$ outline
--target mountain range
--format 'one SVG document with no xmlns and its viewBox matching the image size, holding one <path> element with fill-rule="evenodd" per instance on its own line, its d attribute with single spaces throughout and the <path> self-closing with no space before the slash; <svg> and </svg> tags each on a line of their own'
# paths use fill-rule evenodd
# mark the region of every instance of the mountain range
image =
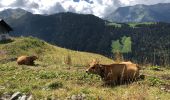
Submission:
<svg viewBox="0 0 170 100">
<path fill-rule="evenodd" d="M 170 22 L 170 3 L 159 3 L 161 4 L 149 5 L 143 5 L 141 4 L 133 6 L 121 7 L 117 9 L 117 10 L 113 12 L 109 15 L 105 17 L 105 19 L 115 22 Z"/>
</svg>

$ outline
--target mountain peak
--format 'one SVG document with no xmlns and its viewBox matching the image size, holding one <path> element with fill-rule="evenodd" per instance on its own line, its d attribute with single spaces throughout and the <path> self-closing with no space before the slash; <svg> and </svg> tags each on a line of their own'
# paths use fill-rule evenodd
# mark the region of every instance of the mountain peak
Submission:
<svg viewBox="0 0 170 100">
<path fill-rule="evenodd" d="M 105 19 L 116 22 L 152 22 L 150 21 L 157 22 L 170 22 L 170 3 L 158 3 L 160 4 L 150 5 L 146 5 L 140 4 L 132 6 L 122 7 L 118 8 L 117 10 L 106 17 L 105 18 Z"/>
<path fill-rule="evenodd" d="M 23 16 L 24 15 L 29 13 L 30 15 L 31 13 L 26 11 L 26 10 L 19 8 L 13 9 L 9 8 L 11 9 L 6 9 L 0 12 L 0 18 L 5 19 L 9 18 L 10 17 L 16 19 L 17 19 Z"/>
</svg>

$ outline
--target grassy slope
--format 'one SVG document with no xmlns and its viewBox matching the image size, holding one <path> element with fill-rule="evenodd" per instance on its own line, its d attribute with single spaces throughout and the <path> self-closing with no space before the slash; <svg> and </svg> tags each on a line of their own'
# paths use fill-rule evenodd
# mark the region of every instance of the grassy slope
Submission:
<svg viewBox="0 0 170 100">
<path fill-rule="evenodd" d="M 109 23 L 106 25 L 111 26 L 112 26 L 120 28 L 122 27 L 121 24 L 117 23 Z"/>
<path fill-rule="evenodd" d="M 93 75 L 89 75 L 85 73 L 86 65 L 90 60 L 94 58 L 98 58 L 102 63 L 110 63 L 113 61 L 109 59 L 100 55 L 89 53 L 74 51 L 56 47 L 34 38 L 15 38 L 13 42 L 4 44 L 0 44 L 1 55 L 0 58 L 0 95 L 5 92 L 12 93 L 16 91 L 21 91 L 25 93 L 29 93 L 33 94 L 36 99 L 52 98 L 53 97 L 61 99 L 65 99 L 65 98 L 74 94 L 84 93 L 87 97 L 87 99 L 94 100 L 99 96 L 106 100 L 112 100 L 116 99 L 121 100 L 125 100 L 129 98 L 132 100 L 136 100 L 140 98 L 148 100 L 154 100 L 157 96 L 163 100 L 168 100 L 170 96 L 167 92 L 160 90 L 160 83 L 169 84 L 170 81 L 161 79 L 156 81 L 152 80 L 151 81 L 152 77 L 148 77 L 143 81 L 139 81 L 129 85 L 124 85 L 113 87 L 103 87 L 102 84 L 103 84 L 99 76 Z M 10 61 L 7 59 L 16 57 L 20 55 L 31 55 L 35 54 L 39 56 L 39 58 L 36 62 L 37 66 L 36 67 L 30 66 L 18 66 L 15 61 Z M 168 70 L 157 72 L 147 69 L 142 72 L 154 76 L 170 75 L 170 71 Z M 72 62 L 70 69 L 68 69 L 69 67 L 63 63 L 66 56 L 70 55 Z M 149 86 L 154 83 L 154 86 Z M 5 51 L 7 53 L 1 53 Z"/>
<path fill-rule="evenodd" d="M 128 23 L 129 26 L 135 28 L 136 28 L 137 25 L 144 25 L 142 24 L 146 25 L 157 24 L 153 22 L 143 22 L 139 23 L 131 22 L 133 23 Z"/>
</svg>

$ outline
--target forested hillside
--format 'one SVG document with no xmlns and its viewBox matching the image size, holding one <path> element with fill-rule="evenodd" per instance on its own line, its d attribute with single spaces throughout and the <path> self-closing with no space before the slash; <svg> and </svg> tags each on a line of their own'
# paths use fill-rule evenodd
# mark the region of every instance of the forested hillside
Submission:
<svg viewBox="0 0 170 100">
<path fill-rule="evenodd" d="M 93 52 L 102 54 L 109 57 L 113 56 L 111 45 L 113 41 L 121 40 L 121 38 L 125 36 L 131 38 L 131 51 L 127 53 L 128 52 L 124 52 L 124 58 L 129 60 L 133 60 L 139 63 L 146 63 L 166 65 L 170 63 L 169 61 L 170 57 L 170 29 L 170 24 L 166 23 L 131 23 L 127 24 L 119 23 L 112 23 L 99 18 L 93 15 L 86 15 L 71 13 L 60 13 L 52 15 L 35 15 L 28 12 L 20 11 L 22 9 L 18 9 L 15 11 L 20 12 L 19 16 L 14 15 L 15 10 L 11 11 L 11 10 L 1 12 L 1 16 L 4 12 L 5 13 L 3 17 L 13 28 L 15 30 L 9 35 L 16 36 L 32 36 L 40 38 L 46 41 L 61 47 L 81 51 Z"/>
<path fill-rule="evenodd" d="M 125 56 L 125 57 L 129 58 L 129 57 L 133 59 L 134 60 L 144 63 L 162 64 L 165 65 L 169 64 L 170 56 L 170 32 L 169 34 L 170 28 L 170 24 L 164 23 L 158 23 L 148 24 L 144 23 L 146 24 L 139 24 L 135 26 L 132 26 L 132 24 L 128 24 L 132 27 L 125 26 L 118 28 L 109 28 L 113 31 L 110 32 L 110 36 L 106 37 L 109 38 L 111 39 L 109 40 L 116 40 L 116 38 L 119 38 L 119 40 L 124 36 L 131 37 L 132 47 L 131 49 L 132 49 L 130 53 L 126 53 Z M 108 50 L 109 52 L 109 49 Z"/>
</svg>

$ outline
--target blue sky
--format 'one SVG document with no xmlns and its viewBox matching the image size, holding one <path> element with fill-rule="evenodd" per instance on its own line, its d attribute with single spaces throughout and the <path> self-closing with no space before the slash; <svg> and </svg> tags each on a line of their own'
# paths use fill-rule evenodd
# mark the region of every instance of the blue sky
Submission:
<svg viewBox="0 0 170 100">
<path fill-rule="evenodd" d="M 146 4 L 148 5 L 160 3 L 170 3 L 170 0 L 0 0 L 0 10 L 3 10 L 9 8 L 22 8 L 29 11 L 33 13 L 44 14 L 51 14 L 61 12 L 71 12 L 87 14 L 93 14 L 100 17 L 103 17 L 109 14 L 119 7 L 125 6 L 129 6 L 139 4 Z"/>
</svg>

